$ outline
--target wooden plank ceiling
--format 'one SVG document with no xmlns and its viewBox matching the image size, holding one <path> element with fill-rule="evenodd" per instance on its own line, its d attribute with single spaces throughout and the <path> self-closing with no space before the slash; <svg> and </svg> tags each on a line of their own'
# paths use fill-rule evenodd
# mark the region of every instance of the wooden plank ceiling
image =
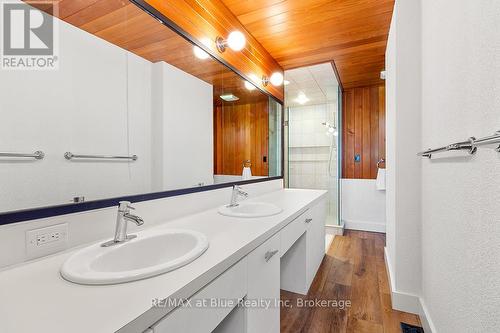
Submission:
<svg viewBox="0 0 500 333">
<path fill-rule="evenodd" d="M 33 6 L 46 11 L 52 14 L 52 6 L 57 5 L 56 16 L 68 23 L 133 53 L 154 63 L 164 61 L 214 86 L 214 98 L 216 105 L 222 103 L 219 97 L 221 94 L 232 93 L 240 98 L 237 104 L 242 103 L 255 103 L 267 99 L 267 95 L 257 90 L 250 91 L 244 88 L 244 80 L 219 62 L 211 58 L 202 60 L 195 57 L 193 50 L 193 45 L 174 31 L 159 22 L 134 4 L 126 0 L 55 0 L 42 2 L 26 0 L 25 2 Z"/>
<path fill-rule="evenodd" d="M 385 51 L 389 28 L 395 0 L 248 0 L 222 0 L 226 5 L 238 18 L 245 27 L 264 47 L 284 69 L 296 68 L 330 61 L 334 61 L 338 70 L 343 88 L 349 88 L 384 83 L 380 78 L 380 73 L 385 67 Z"/>
</svg>

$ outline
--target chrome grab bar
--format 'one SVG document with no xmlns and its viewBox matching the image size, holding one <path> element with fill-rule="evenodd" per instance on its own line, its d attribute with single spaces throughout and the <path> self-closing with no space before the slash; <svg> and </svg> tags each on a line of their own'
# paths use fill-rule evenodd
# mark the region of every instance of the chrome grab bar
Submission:
<svg viewBox="0 0 500 333">
<path fill-rule="evenodd" d="M 123 156 L 103 155 L 86 155 L 74 154 L 70 152 L 65 152 L 64 156 L 67 160 L 78 159 L 112 159 L 127 160 L 131 160 L 135 161 L 139 158 L 138 157 L 137 155 L 127 156 Z"/>
<path fill-rule="evenodd" d="M 477 139 L 474 137 L 469 138 L 467 141 L 464 141 L 450 144 L 446 146 L 433 149 L 429 149 L 425 151 L 417 153 L 418 156 L 427 157 L 431 159 L 433 154 L 438 153 L 449 151 L 462 150 L 466 150 L 471 155 L 477 153 L 477 148 L 482 146 L 495 144 L 499 146 L 495 147 L 497 152 L 500 152 L 500 131 L 498 131 L 493 135 Z"/>
<path fill-rule="evenodd" d="M 0 152 L 0 157 L 4 157 L 23 158 L 29 158 L 42 159 L 46 156 L 45 155 L 43 151 L 36 151 L 33 153 L 16 153 L 4 152 Z"/>
</svg>

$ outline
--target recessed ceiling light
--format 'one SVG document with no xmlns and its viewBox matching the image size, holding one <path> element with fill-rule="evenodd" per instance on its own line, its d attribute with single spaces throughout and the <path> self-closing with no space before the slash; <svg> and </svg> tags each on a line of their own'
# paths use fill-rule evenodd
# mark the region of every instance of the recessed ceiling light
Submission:
<svg viewBox="0 0 500 333">
<path fill-rule="evenodd" d="M 245 88 L 250 91 L 255 90 L 256 88 L 253 84 L 248 81 L 245 81 L 244 84 Z"/>
<path fill-rule="evenodd" d="M 293 100 L 298 103 L 303 105 L 304 104 L 308 102 L 309 100 L 306 95 L 302 92 L 300 92 L 297 97 Z"/>
<path fill-rule="evenodd" d="M 226 94 L 222 95 L 219 95 L 221 96 L 219 97 L 225 101 L 230 102 L 239 100 L 240 99 L 236 96 L 232 94 Z"/>
</svg>

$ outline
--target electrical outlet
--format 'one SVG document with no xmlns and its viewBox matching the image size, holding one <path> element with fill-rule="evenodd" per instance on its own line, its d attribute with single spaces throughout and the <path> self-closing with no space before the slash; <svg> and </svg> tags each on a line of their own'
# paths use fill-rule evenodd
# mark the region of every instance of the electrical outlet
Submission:
<svg viewBox="0 0 500 333">
<path fill-rule="evenodd" d="M 33 259 L 58 252 L 67 248 L 68 227 L 67 223 L 64 223 L 43 228 L 32 230 L 26 232 L 26 250 L 28 259 Z"/>
</svg>

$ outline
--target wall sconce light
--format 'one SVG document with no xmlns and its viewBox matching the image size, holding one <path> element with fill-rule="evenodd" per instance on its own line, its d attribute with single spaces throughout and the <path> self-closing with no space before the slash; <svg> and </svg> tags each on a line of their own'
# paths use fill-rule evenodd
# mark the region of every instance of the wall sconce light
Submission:
<svg viewBox="0 0 500 333">
<path fill-rule="evenodd" d="M 280 86 L 283 84 L 284 78 L 282 73 L 278 72 L 275 72 L 271 75 L 270 80 L 271 84 L 272 84 L 275 86 Z"/>
<path fill-rule="evenodd" d="M 263 75 L 261 81 L 262 81 L 262 85 L 266 88 L 269 83 L 269 78 L 265 75 Z"/>
<path fill-rule="evenodd" d="M 227 40 L 219 36 L 216 38 L 215 43 L 217 48 L 219 52 L 223 53 L 226 49 L 226 46 L 230 48 L 234 51 L 240 51 L 245 47 L 246 43 L 246 39 L 243 33 L 239 31 L 232 31 L 228 36 Z"/>
<path fill-rule="evenodd" d="M 269 79 L 265 74 L 262 78 L 262 83 L 265 87 L 270 83 L 275 86 L 280 86 L 282 85 L 284 80 L 283 75 L 279 72 L 274 72 Z"/>
</svg>

